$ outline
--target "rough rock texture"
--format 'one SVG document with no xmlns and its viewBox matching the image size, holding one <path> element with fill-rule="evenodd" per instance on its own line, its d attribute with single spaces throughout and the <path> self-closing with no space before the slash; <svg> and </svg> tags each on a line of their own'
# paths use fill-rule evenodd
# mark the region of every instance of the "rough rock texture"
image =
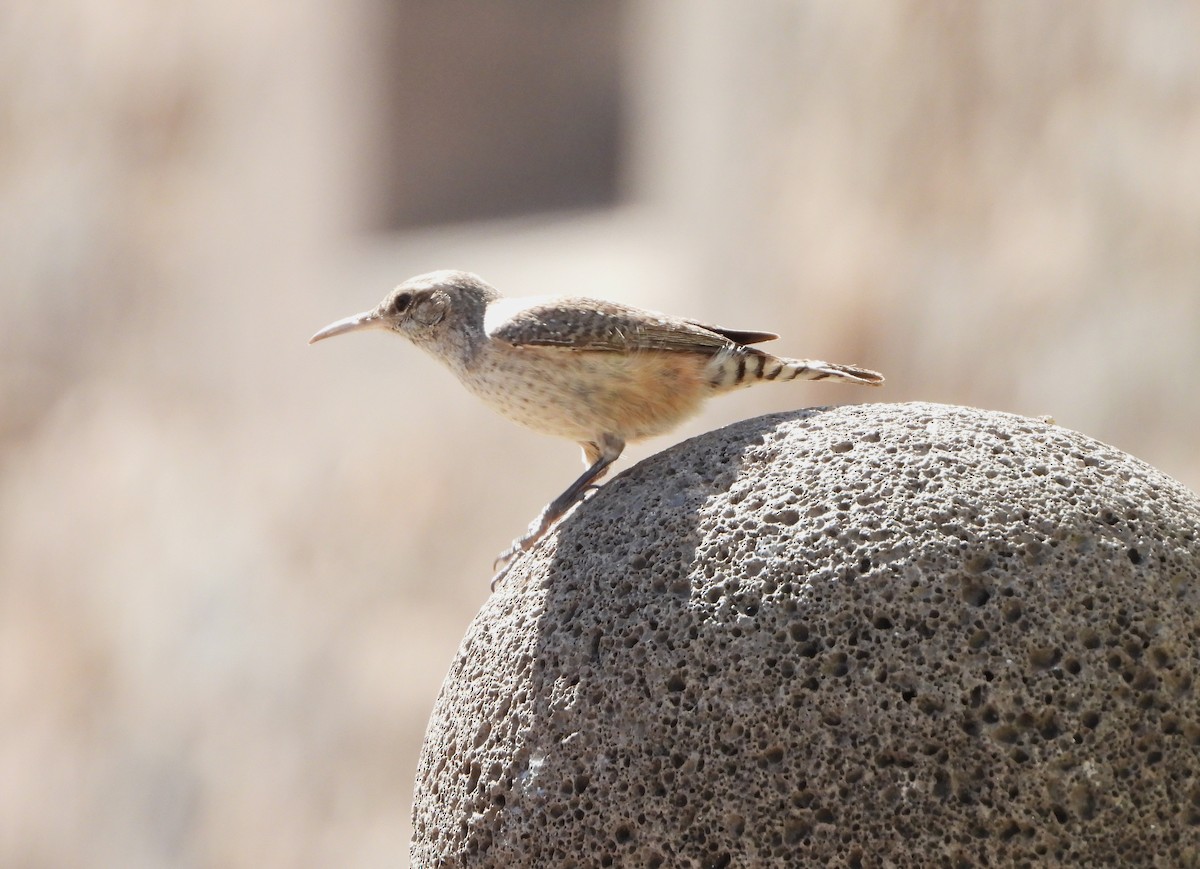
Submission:
<svg viewBox="0 0 1200 869">
<path fill-rule="evenodd" d="M 1116 449 L 1045 422 L 971 409 L 914 403 L 818 409 L 754 419 L 686 442 L 636 466 L 611 482 L 515 568 L 469 629 L 432 715 L 418 774 L 414 866 L 952 866 L 1069 863 L 1177 866 L 1200 865 L 1200 499 L 1176 482 Z"/>
</svg>

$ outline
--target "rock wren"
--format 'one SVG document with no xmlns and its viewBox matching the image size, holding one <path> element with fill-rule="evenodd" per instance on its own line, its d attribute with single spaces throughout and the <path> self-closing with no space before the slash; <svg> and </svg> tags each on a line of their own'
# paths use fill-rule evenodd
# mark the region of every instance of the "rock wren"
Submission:
<svg viewBox="0 0 1200 869">
<path fill-rule="evenodd" d="M 501 414 L 536 431 L 573 440 L 581 445 L 587 470 L 569 488 L 542 510 L 527 532 L 498 557 L 493 589 L 516 554 L 527 550 L 594 487 L 629 442 L 666 433 L 697 411 L 708 397 L 763 381 L 832 380 L 879 386 L 884 378 L 876 372 L 854 366 L 778 357 L 748 345 L 778 338 L 771 332 L 729 330 L 599 299 L 546 297 L 507 299 L 476 275 L 460 271 L 437 271 L 412 278 L 392 290 L 376 308 L 332 323 L 312 336 L 310 343 L 351 331 L 380 328 L 402 335 L 446 365 L 468 389 Z"/>
</svg>

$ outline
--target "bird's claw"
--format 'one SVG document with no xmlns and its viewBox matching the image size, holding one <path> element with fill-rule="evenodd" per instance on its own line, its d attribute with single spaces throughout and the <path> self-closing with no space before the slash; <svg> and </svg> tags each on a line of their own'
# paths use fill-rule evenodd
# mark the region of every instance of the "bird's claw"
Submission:
<svg viewBox="0 0 1200 869">
<path fill-rule="evenodd" d="M 493 563 L 493 569 L 495 573 L 490 583 L 490 590 L 494 592 L 498 586 L 504 579 L 514 563 L 516 556 L 532 547 L 535 541 L 525 537 L 514 541 L 512 545 L 498 556 Z"/>
<path fill-rule="evenodd" d="M 510 546 L 497 557 L 493 563 L 494 574 L 490 585 L 492 592 L 503 581 L 516 557 L 520 554 L 531 550 L 547 533 L 572 507 L 590 497 L 602 487 L 597 484 L 591 484 L 584 487 L 576 499 L 564 507 L 555 502 L 547 506 L 530 525 L 525 535 L 514 540 Z"/>
<path fill-rule="evenodd" d="M 490 589 L 493 593 L 499 584 L 504 580 L 512 564 L 511 559 L 505 559 L 505 554 L 503 554 L 494 561 L 493 569 L 496 571 L 490 583 Z"/>
<path fill-rule="evenodd" d="M 493 591 L 504 578 L 516 557 L 520 554 L 531 550 L 534 546 L 550 529 L 561 515 L 553 509 L 551 504 L 532 522 L 525 535 L 514 540 L 510 546 L 496 558 L 493 564 L 493 570 L 497 571 L 491 582 L 491 587 Z"/>
</svg>

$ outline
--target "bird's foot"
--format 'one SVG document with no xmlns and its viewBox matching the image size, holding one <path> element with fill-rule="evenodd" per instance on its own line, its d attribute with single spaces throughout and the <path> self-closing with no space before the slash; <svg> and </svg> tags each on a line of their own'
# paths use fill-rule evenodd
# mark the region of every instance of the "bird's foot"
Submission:
<svg viewBox="0 0 1200 869">
<path fill-rule="evenodd" d="M 529 551 L 540 540 L 559 517 L 547 506 L 531 524 L 526 534 L 514 540 L 511 545 L 496 558 L 493 564 L 493 568 L 496 572 L 491 581 L 491 588 L 493 592 L 506 575 L 516 557 L 523 552 Z"/>
<path fill-rule="evenodd" d="M 491 581 L 492 592 L 502 582 L 515 558 L 523 552 L 531 550 L 545 534 L 577 504 L 585 500 L 601 487 L 596 484 L 586 484 L 582 479 L 576 483 L 581 487 L 573 487 L 553 502 L 545 507 L 529 527 L 525 535 L 514 540 L 511 545 L 496 558 L 493 564 L 494 575 Z"/>
</svg>

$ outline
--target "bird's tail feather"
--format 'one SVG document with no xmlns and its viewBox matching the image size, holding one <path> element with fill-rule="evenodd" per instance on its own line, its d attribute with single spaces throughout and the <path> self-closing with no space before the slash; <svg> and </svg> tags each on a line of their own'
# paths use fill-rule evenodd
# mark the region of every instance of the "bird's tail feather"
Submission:
<svg viewBox="0 0 1200 869">
<path fill-rule="evenodd" d="M 775 356 L 753 348 L 738 348 L 738 352 L 714 358 L 711 364 L 711 382 L 714 387 L 721 390 L 732 389 L 762 380 L 774 381 L 805 380 L 829 380 L 877 386 L 884 382 L 884 377 L 875 371 L 857 366 L 830 363 L 818 360 L 792 359 Z"/>
<path fill-rule="evenodd" d="M 858 366 L 830 363 L 818 360 L 806 360 L 778 359 L 783 365 L 783 371 L 774 379 L 784 379 L 831 380 L 856 383 L 874 386 L 881 385 L 884 381 L 884 376 L 875 371 Z M 762 377 L 769 379 L 766 371 Z"/>
</svg>

